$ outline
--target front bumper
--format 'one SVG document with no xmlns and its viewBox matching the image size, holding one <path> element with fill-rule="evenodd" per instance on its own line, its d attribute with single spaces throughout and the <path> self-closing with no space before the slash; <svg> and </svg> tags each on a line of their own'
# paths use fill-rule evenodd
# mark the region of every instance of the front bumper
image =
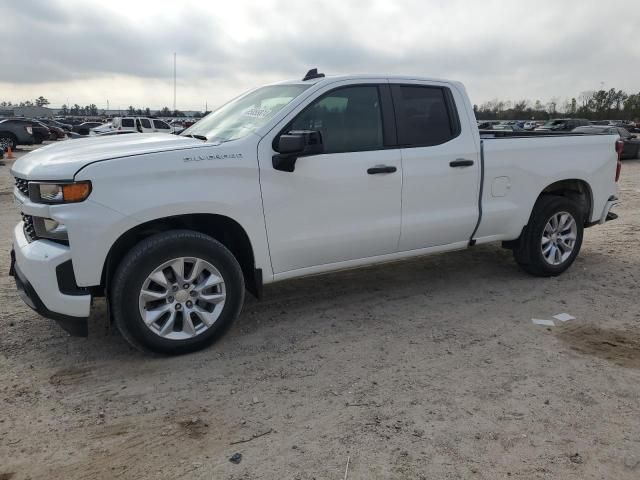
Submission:
<svg viewBox="0 0 640 480">
<path fill-rule="evenodd" d="M 77 336 L 87 336 L 88 330 L 88 319 L 91 303 L 91 295 L 79 289 L 75 291 L 68 291 L 68 282 L 62 278 L 60 273 L 69 270 L 62 267 L 71 260 L 71 253 L 69 247 L 46 240 L 39 240 L 29 243 L 24 234 L 21 221 L 14 229 L 14 249 L 11 254 L 11 266 L 10 275 L 14 276 L 16 286 L 21 297 L 26 304 L 44 317 L 52 319 L 59 323 L 61 327 L 71 334 Z M 61 291 L 61 282 L 63 288 L 67 293 Z"/>
</svg>

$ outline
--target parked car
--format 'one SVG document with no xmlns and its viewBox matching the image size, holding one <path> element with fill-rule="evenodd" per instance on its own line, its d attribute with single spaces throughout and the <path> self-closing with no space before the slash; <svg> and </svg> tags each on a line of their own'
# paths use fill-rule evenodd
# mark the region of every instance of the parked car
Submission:
<svg viewBox="0 0 640 480">
<path fill-rule="evenodd" d="M 22 120 L 30 124 L 31 124 L 33 133 L 34 141 L 35 144 L 41 144 L 45 140 L 51 139 L 52 134 L 50 129 L 44 124 L 39 121 L 29 118 L 19 118 Z"/>
<path fill-rule="evenodd" d="M 615 126 L 586 126 L 582 127 L 578 127 L 572 131 L 576 133 L 596 134 L 619 135 L 623 143 L 623 150 L 621 155 L 621 159 L 634 159 L 640 157 L 640 139 L 637 138 L 624 128 Z"/>
<path fill-rule="evenodd" d="M 48 140 L 52 140 L 52 141 L 60 139 L 66 138 L 66 132 L 61 128 L 52 124 L 50 125 L 40 120 L 34 120 L 34 123 L 36 123 L 40 126 L 48 129 L 50 133 Z"/>
<path fill-rule="evenodd" d="M 31 123 L 21 119 L 5 119 L 0 121 L 0 145 L 4 151 L 9 147 L 15 150 L 18 145 L 32 145 L 34 142 L 33 129 Z"/>
<path fill-rule="evenodd" d="M 101 122 L 82 122 L 82 123 L 75 125 L 72 127 L 72 131 L 81 135 L 89 135 L 91 129 L 92 129 L 100 126 L 104 124 Z"/>
<path fill-rule="evenodd" d="M 517 123 L 513 122 L 515 123 L 504 123 L 496 125 L 493 126 L 493 130 L 502 131 L 513 131 L 515 132 L 520 131 L 524 131 L 524 129 L 520 127 Z"/>
<path fill-rule="evenodd" d="M 618 135 L 510 137 L 507 132 L 480 134 L 473 119 L 472 106 L 461 83 L 399 76 L 325 76 L 311 70 L 304 79 L 264 86 L 237 97 L 178 136 L 133 134 L 54 144 L 19 158 L 12 169 L 23 220 L 14 228 L 11 270 L 22 298 L 41 315 L 52 317 L 71 333 L 85 335 L 93 296 L 106 295 L 114 321 L 126 339 L 138 347 L 171 354 L 192 351 L 210 345 L 240 313 L 246 289 L 260 298 L 263 284 L 315 274 L 460 249 L 498 240 L 513 251 L 517 263 L 530 274 L 546 277 L 559 275 L 572 265 L 580 249 L 585 228 L 613 219 L 620 168 Z"/>
<path fill-rule="evenodd" d="M 535 121 L 528 121 L 524 123 L 523 128 L 525 130 L 526 130 L 530 131 L 535 129 L 537 125 Z"/>
<path fill-rule="evenodd" d="M 102 124 L 99 126 L 92 129 L 91 128 L 90 134 L 93 135 L 101 134 L 109 132 L 113 130 L 114 129 L 113 124 L 112 122 L 109 122 Z"/>
<path fill-rule="evenodd" d="M 56 127 L 63 130 L 64 132 L 68 132 L 72 131 L 72 125 L 64 123 L 62 123 L 52 119 L 48 119 L 44 118 L 45 119 L 38 119 L 38 120 L 46 125 L 51 128 L 52 127 Z"/>
<path fill-rule="evenodd" d="M 145 117 L 114 117 L 112 123 L 115 130 L 127 130 L 142 133 L 173 133 L 172 127 L 164 121 L 157 119 L 153 119 Z"/>
<path fill-rule="evenodd" d="M 478 129 L 482 130 L 485 129 L 491 129 L 496 125 L 500 124 L 500 121 L 494 120 L 491 120 L 487 121 L 477 121 Z"/>
<path fill-rule="evenodd" d="M 590 125 L 589 121 L 585 119 L 578 119 L 571 118 L 567 119 L 552 119 L 545 123 L 543 126 L 535 128 L 535 131 L 566 131 L 568 132 L 580 126 L 586 126 Z"/>
<path fill-rule="evenodd" d="M 178 128 L 186 128 L 181 120 L 173 120 L 168 122 L 171 127 Z"/>
</svg>

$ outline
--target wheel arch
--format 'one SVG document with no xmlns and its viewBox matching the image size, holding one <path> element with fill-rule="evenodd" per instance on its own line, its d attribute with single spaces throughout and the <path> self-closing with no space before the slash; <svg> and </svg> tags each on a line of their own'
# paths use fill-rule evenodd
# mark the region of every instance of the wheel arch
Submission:
<svg viewBox="0 0 640 480">
<path fill-rule="evenodd" d="M 511 249 L 518 246 L 535 210 L 537 204 L 542 197 L 548 195 L 555 195 L 567 197 L 575 201 L 584 213 L 583 223 L 586 228 L 591 225 L 590 220 L 593 209 L 593 192 L 588 182 L 582 179 L 575 178 L 567 179 L 558 180 L 544 187 L 538 195 L 533 203 L 526 222 L 522 227 L 519 236 L 515 239 L 501 242 L 503 247 Z"/>
<path fill-rule="evenodd" d="M 554 182 L 545 187 L 537 197 L 536 202 L 544 195 L 557 195 L 566 197 L 572 199 L 578 204 L 585 215 L 584 221 L 585 225 L 589 223 L 593 209 L 593 192 L 588 182 L 582 179 L 574 178 L 572 179 L 565 179 Z"/>
<path fill-rule="evenodd" d="M 236 258 L 241 267 L 245 280 L 246 289 L 258 299 L 262 296 L 262 271 L 255 268 L 255 261 L 254 250 L 248 235 L 244 228 L 235 220 L 227 216 L 215 214 L 201 213 L 168 216 L 147 221 L 132 228 L 121 234 L 110 248 L 103 265 L 101 280 L 101 289 L 108 290 L 111 279 L 122 259 L 130 249 L 142 240 L 157 233 L 179 229 L 186 229 L 196 231 L 211 236 L 223 244 Z"/>
</svg>

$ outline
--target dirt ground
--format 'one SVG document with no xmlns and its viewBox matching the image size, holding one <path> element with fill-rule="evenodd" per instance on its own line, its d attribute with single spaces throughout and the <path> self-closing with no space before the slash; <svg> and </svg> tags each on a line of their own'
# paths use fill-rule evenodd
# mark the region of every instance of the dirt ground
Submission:
<svg viewBox="0 0 640 480">
<path fill-rule="evenodd" d="M 103 304 L 96 304 L 88 339 L 69 337 L 52 321 L 41 318 L 22 304 L 8 275 L 11 228 L 19 218 L 11 194 L 10 162 L 0 169 L 0 396 L 0 480 L 35 479 L 417 479 L 640 479 L 640 312 L 638 301 L 640 273 L 640 159 L 624 162 L 619 220 L 587 230 L 581 254 L 570 271 L 554 279 L 533 278 L 518 270 L 508 251 L 492 245 L 395 264 L 267 286 L 262 303 L 250 299 L 229 333 L 210 349 L 180 358 L 153 358 L 134 351 L 108 325 Z M 554 328 L 534 325 L 531 318 L 548 318 L 564 311 L 577 318 Z M 240 463 L 229 461 L 236 452 L 242 455 Z"/>
</svg>

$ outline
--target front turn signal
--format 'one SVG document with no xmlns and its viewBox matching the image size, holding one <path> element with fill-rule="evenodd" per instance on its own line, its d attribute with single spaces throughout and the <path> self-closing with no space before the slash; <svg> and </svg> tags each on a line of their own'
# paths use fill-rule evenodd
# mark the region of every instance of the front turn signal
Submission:
<svg viewBox="0 0 640 480">
<path fill-rule="evenodd" d="M 62 187 L 63 198 L 65 203 L 81 202 L 87 198 L 91 192 L 91 183 L 87 181 L 83 181 L 85 182 L 80 182 L 68 184 L 63 184 Z"/>
</svg>

